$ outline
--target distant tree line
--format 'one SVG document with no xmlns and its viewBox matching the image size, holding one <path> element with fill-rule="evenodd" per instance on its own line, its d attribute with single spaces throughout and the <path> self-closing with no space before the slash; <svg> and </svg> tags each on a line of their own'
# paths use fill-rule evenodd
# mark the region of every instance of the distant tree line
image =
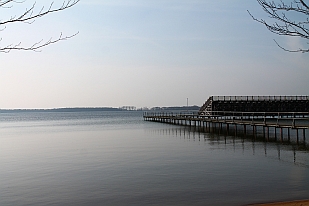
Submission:
<svg viewBox="0 0 309 206">
<path fill-rule="evenodd" d="M 166 111 L 167 110 L 184 110 L 182 111 L 187 110 L 197 110 L 197 112 L 200 108 L 201 107 L 195 105 L 193 106 L 179 106 L 163 107 L 155 107 L 148 109 L 143 108 L 145 109 L 143 110 L 156 110 L 154 111 L 162 110 Z"/>
<path fill-rule="evenodd" d="M 46 109 L 0 109 L 0 113 L 21 112 L 78 112 L 101 111 L 122 111 L 122 110 L 118 108 L 104 107 L 86 107 L 84 108 L 64 108 Z"/>
<path fill-rule="evenodd" d="M 133 107 L 128 107 L 129 109 L 126 107 L 115 108 L 111 107 L 91 107 L 71 108 L 64 108 L 44 109 L 0 109 L 0 113 L 22 112 L 91 112 L 110 111 L 146 111 L 153 110 L 151 111 L 165 110 L 163 111 L 172 110 L 184 110 L 182 111 L 189 110 L 199 110 L 199 106 L 188 106 L 190 107 L 182 106 L 178 106 L 180 107 L 174 106 L 176 107 L 158 107 L 148 108 L 146 107 L 137 109 L 134 106 L 135 110 L 130 109 Z"/>
</svg>

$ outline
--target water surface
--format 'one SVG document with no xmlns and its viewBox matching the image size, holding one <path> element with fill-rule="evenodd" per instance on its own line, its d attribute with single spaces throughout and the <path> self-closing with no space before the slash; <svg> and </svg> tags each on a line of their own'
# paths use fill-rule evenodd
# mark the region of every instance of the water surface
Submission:
<svg viewBox="0 0 309 206">
<path fill-rule="evenodd" d="M 246 138 L 232 136 L 221 133 L 202 133 L 190 128 L 180 126 L 148 122 L 143 121 L 141 112 L 40 112 L 22 113 L 0 113 L 0 205 L 243 205 L 251 203 L 300 199 L 309 198 L 309 157 L 307 144 L 291 144 L 276 142 L 267 142 Z"/>
</svg>

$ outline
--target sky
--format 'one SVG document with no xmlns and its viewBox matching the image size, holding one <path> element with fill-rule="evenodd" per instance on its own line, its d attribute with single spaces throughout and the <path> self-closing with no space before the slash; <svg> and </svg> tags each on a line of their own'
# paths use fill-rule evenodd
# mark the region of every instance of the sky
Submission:
<svg viewBox="0 0 309 206">
<path fill-rule="evenodd" d="M 222 0 L 218 1 L 208 0 L 81 0 L 78 4 L 67 10 L 45 16 L 30 24 L 18 23 L 8 25 L 0 30 L 0 46 L 20 42 L 26 47 L 42 39 L 57 38 L 61 32 L 65 35 L 79 34 L 73 38 L 43 48 L 41 52 L 23 51 L 12 51 L 8 53 L 0 53 L 0 109 L 27 108 L 108 107 L 134 106 L 138 107 L 171 106 L 185 106 L 188 98 L 189 105 L 202 105 L 210 96 L 225 95 L 231 96 L 238 95 L 309 95 L 309 54 L 285 52 L 275 44 L 274 39 L 286 48 L 308 47 L 307 43 L 297 38 L 278 36 L 268 31 L 265 27 L 252 19 L 247 10 L 257 18 L 268 19 L 256 0 Z M 5 19 L 28 8 L 34 1 L 28 0 L 12 7 L 1 9 L 0 19 Z M 50 1 L 44 0 L 37 3 L 37 11 L 43 6 L 48 6 Z M 62 1 L 56 0 L 54 6 L 60 5 Z"/>
</svg>

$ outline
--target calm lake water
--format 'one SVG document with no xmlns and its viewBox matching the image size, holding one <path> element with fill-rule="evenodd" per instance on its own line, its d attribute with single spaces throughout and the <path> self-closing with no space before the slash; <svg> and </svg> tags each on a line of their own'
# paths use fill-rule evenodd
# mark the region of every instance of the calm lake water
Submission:
<svg viewBox="0 0 309 206">
<path fill-rule="evenodd" d="M 220 133 L 202 133 L 187 127 L 149 122 L 143 121 L 142 112 L 33 112 L 0 113 L 0 205 L 30 205 L 138 205 L 243 205 L 254 203 L 303 199 L 309 199 L 309 154 L 308 143 L 294 144 L 275 142 L 267 142 Z"/>
</svg>

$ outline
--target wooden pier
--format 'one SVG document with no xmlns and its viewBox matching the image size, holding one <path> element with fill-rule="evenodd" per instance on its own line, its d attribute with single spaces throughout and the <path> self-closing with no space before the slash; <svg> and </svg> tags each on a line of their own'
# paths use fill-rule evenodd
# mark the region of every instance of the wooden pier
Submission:
<svg viewBox="0 0 309 206">
<path fill-rule="evenodd" d="M 146 112 L 143 116 L 145 121 L 150 121 L 157 122 L 201 128 L 205 131 L 210 132 L 214 129 L 220 129 L 225 128 L 228 132 L 232 127 L 237 135 L 237 128 L 241 126 L 244 134 L 248 133 L 250 126 L 252 133 L 252 135 L 255 136 L 257 132 L 258 127 L 262 128 L 265 138 L 269 138 L 269 134 L 270 128 L 273 128 L 275 135 L 276 140 L 279 135 L 282 141 L 283 137 L 283 129 L 287 130 L 287 136 L 290 141 L 290 136 L 291 130 L 295 130 L 297 135 L 297 143 L 302 132 L 303 139 L 305 142 L 305 133 L 309 126 L 309 112 L 289 113 L 278 113 L 274 117 L 274 113 L 260 112 L 253 113 L 241 112 L 237 112 L 215 111 L 215 115 L 201 115 L 190 113 L 182 112 L 184 113 L 162 112 Z M 277 133 L 279 129 L 279 134 Z"/>
<path fill-rule="evenodd" d="M 267 98 L 250 98 L 244 97 L 232 99 L 228 97 L 221 97 L 217 98 L 220 103 L 214 104 L 213 97 L 210 97 L 202 107 L 199 112 L 182 112 L 178 113 L 172 112 L 145 112 L 143 116 L 145 121 L 149 121 L 165 123 L 179 125 L 199 127 L 205 131 L 210 132 L 215 129 L 223 130 L 221 129 L 224 128 L 229 132 L 232 127 L 236 136 L 237 130 L 240 127 L 245 135 L 250 131 L 253 136 L 256 136 L 258 128 L 262 128 L 263 136 L 268 139 L 270 135 L 270 128 L 273 128 L 276 141 L 279 137 L 282 142 L 283 138 L 283 130 L 286 130 L 286 134 L 289 141 L 291 136 L 291 130 L 295 130 L 296 134 L 297 142 L 299 142 L 299 137 L 303 135 L 303 141 L 306 142 L 306 137 L 305 133 L 309 126 L 309 100 L 308 96 L 303 96 L 299 97 L 276 97 L 265 99 Z M 212 107 L 217 107 L 213 105 L 220 105 L 220 108 L 227 108 L 231 109 L 238 108 L 242 108 L 247 111 L 216 111 L 212 110 Z M 280 106 L 280 109 L 276 109 L 274 105 Z M 288 109 L 293 111 L 283 111 Z M 261 112 L 264 108 L 265 112 Z M 296 102 L 299 101 L 299 106 Z M 268 107 L 273 104 L 271 108 Z M 281 112 L 274 112 L 278 110 Z"/>
</svg>

